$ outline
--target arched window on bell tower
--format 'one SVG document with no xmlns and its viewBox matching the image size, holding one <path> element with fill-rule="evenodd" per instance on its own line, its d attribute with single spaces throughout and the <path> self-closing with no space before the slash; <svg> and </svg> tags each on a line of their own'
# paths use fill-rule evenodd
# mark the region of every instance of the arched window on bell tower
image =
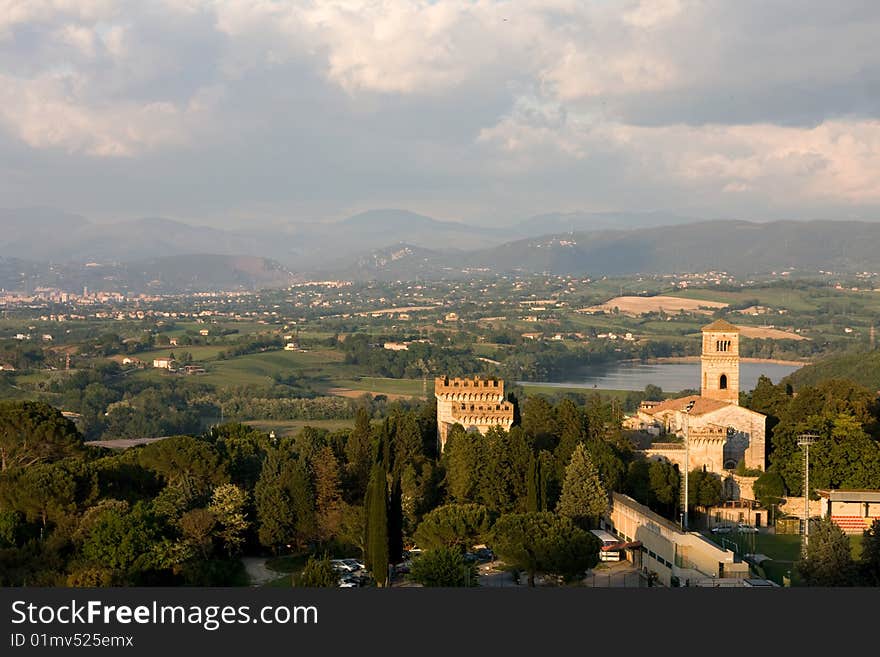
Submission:
<svg viewBox="0 0 880 657">
<path fill-rule="evenodd" d="M 724 390 L 728 389 L 728 379 L 726 374 L 722 374 L 720 377 L 719 382 L 719 389 Z"/>
</svg>

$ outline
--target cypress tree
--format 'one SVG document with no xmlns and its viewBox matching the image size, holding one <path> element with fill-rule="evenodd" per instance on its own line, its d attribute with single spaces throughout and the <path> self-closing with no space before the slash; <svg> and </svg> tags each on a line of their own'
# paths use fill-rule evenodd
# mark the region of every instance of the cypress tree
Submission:
<svg viewBox="0 0 880 657">
<path fill-rule="evenodd" d="M 388 536 L 388 499 L 386 473 L 384 467 L 378 463 L 372 467 L 365 500 L 366 514 L 365 528 L 366 566 L 371 571 L 378 586 L 385 586 L 388 582 L 389 545 Z"/>
<path fill-rule="evenodd" d="M 392 485 L 388 502 L 387 522 L 388 530 L 388 556 L 391 563 L 399 563 L 403 557 L 403 521 L 402 498 L 402 490 L 399 476 L 395 477 Z"/>
<path fill-rule="evenodd" d="M 531 453 L 527 477 L 527 489 L 526 510 L 529 512 L 537 512 L 546 510 L 545 488 L 543 478 L 540 458 L 536 454 Z"/>
</svg>

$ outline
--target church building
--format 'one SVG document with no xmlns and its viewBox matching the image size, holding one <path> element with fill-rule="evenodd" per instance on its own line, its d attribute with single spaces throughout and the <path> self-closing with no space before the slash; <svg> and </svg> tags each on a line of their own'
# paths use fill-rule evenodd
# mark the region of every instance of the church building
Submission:
<svg viewBox="0 0 880 657">
<path fill-rule="evenodd" d="M 702 328 L 701 394 L 662 401 L 647 401 L 642 403 L 636 415 L 626 419 L 623 425 L 627 428 L 645 431 L 657 436 L 674 435 L 679 439 L 674 442 L 654 442 L 646 452 L 648 457 L 663 458 L 684 467 L 685 452 L 683 439 L 687 433 L 689 443 L 687 468 L 690 470 L 704 466 L 708 471 L 723 474 L 735 468 L 740 460 L 744 460 L 746 468 L 765 470 L 765 434 L 766 416 L 739 406 L 739 372 L 740 368 L 739 345 L 740 332 L 738 327 L 724 320 L 720 319 Z"/>
</svg>

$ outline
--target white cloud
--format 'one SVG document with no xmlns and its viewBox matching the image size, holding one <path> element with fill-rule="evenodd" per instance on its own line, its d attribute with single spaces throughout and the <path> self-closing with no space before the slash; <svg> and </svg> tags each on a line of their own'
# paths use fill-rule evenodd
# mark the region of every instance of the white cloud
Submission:
<svg viewBox="0 0 880 657">
<path fill-rule="evenodd" d="M 626 23 L 639 28 L 651 28 L 659 25 L 677 16 L 684 8 L 683 0 L 640 0 L 636 6 L 623 14 L 623 18 Z"/>
<path fill-rule="evenodd" d="M 82 96 L 84 81 L 74 75 L 55 75 L 24 81 L 0 75 L 0 122 L 27 144 L 36 148 L 56 148 L 69 152 L 101 157 L 130 157 L 160 148 L 173 147 L 189 143 L 194 132 L 204 126 L 214 99 L 207 91 L 183 105 L 166 102 L 137 103 L 130 101 L 91 104 Z"/>
</svg>

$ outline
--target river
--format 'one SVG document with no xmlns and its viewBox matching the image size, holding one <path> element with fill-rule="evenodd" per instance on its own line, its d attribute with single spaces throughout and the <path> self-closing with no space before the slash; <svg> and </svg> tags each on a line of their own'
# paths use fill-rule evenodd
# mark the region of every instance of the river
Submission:
<svg viewBox="0 0 880 657">
<path fill-rule="evenodd" d="M 583 375 L 572 380 L 560 382 L 533 382 L 517 381 L 519 385 L 576 388 L 641 391 L 649 384 L 657 385 L 667 392 L 675 392 L 686 389 L 700 389 L 700 362 L 651 363 L 629 362 L 621 362 L 606 367 L 586 370 Z M 740 390 L 749 391 L 755 387 L 758 379 L 762 374 L 769 377 L 774 383 L 778 383 L 782 378 L 799 369 L 799 365 L 788 365 L 776 363 L 740 362 Z"/>
</svg>

